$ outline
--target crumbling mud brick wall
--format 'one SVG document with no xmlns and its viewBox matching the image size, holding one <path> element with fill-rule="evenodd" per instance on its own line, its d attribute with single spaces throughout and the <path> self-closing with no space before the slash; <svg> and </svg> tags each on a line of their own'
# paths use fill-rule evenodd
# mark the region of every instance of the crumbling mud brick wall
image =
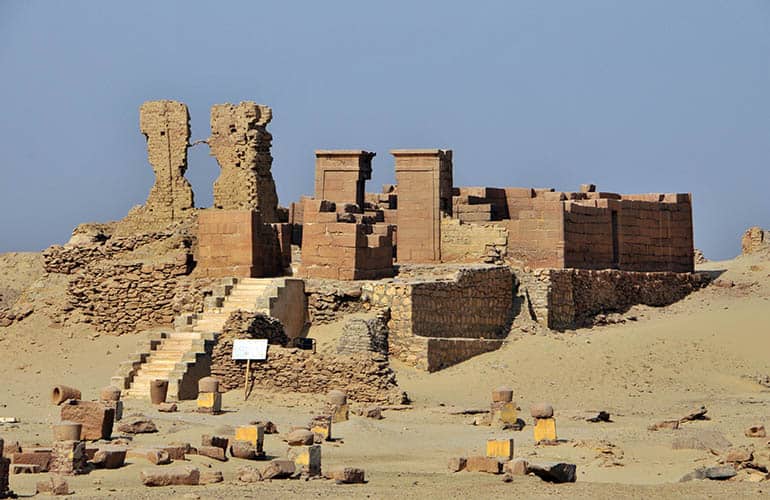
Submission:
<svg viewBox="0 0 770 500">
<path fill-rule="evenodd" d="M 148 159 L 155 173 L 155 180 L 145 204 L 132 209 L 119 229 L 127 233 L 138 231 L 146 232 L 162 228 L 170 223 L 187 217 L 194 206 L 194 200 L 192 188 L 184 174 L 187 169 L 187 151 L 190 135 L 188 106 L 180 102 L 165 100 L 144 102 L 140 109 L 140 131 L 145 135 L 147 142 Z"/>
<path fill-rule="evenodd" d="M 308 299 L 308 316 L 312 325 L 326 324 L 337 321 L 347 315 L 363 311 L 365 303 L 362 299 L 362 281 L 346 281 L 305 279 L 305 292 Z"/>
<path fill-rule="evenodd" d="M 760 252 L 770 252 L 770 231 L 767 231 L 755 226 L 748 229 L 742 237 L 741 245 L 742 247 L 742 254 L 745 255 Z"/>
<path fill-rule="evenodd" d="M 317 150 L 315 153 L 316 157 L 315 178 L 315 198 L 319 200 L 328 200 L 341 206 L 347 203 L 355 203 L 359 208 L 364 209 L 365 191 L 365 181 L 371 179 L 372 167 L 372 160 L 376 153 L 359 150 Z"/>
<path fill-rule="evenodd" d="M 530 303 L 529 309 L 537 321 L 555 330 L 573 329 L 591 325 L 596 315 L 617 312 L 624 312 L 634 305 L 644 305 L 662 307 L 678 301 L 707 284 L 708 276 L 696 273 L 652 272 L 634 272 L 615 270 L 543 269 L 530 272 L 516 271 Z"/>
<path fill-rule="evenodd" d="M 280 276 L 283 272 L 285 258 L 281 245 L 280 224 L 265 224 L 260 212 L 249 210 L 226 210 L 208 209 L 200 212 L 197 225 L 198 243 L 196 255 L 197 262 L 196 275 L 208 277 L 265 277 Z"/>
<path fill-rule="evenodd" d="M 463 352 L 476 354 L 500 347 L 502 339 L 506 338 L 512 317 L 514 279 L 509 268 L 502 266 L 469 265 L 448 267 L 454 271 L 449 279 L 445 276 L 447 267 L 437 269 L 437 276 L 431 279 L 429 275 L 423 273 L 412 279 L 401 276 L 399 281 L 383 283 L 372 283 L 366 291 L 374 308 L 386 308 L 390 310 L 389 333 L 389 350 L 391 355 L 407 363 L 425 369 L 437 369 L 445 367 L 450 360 L 458 362 L 464 359 Z M 455 342 L 429 341 L 432 339 L 451 339 Z M 448 349 L 446 353 L 440 354 L 442 349 Z"/>
<path fill-rule="evenodd" d="M 400 263 L 429 263 L 441 261 L 441 218 L 452 214 L 452 150 L 430 149 L 428 150 L 394 150 L 390 152 L 395 157 L 395 167 L 398 186 L 398 236 L 397 259 Z"/>
<path fill-rule="evenodd" d="M 284 392 L 289 391 L 303 393 L 324 394 L 333 389 L 346 391 L 350 399 L 357 402 L 401 402 L 401 393 L 398 389 L 395 374 L 383 356 L 369 353 L 358 353 L 347 356 L 337 356 L 275 345 L 269 345 L 267 361 L 252 362 L 252 379 L 254 387 Z M 237 338 L 264 338 L 273 334 L 257 333 L 240 329 L 237 321 L 229 322 L 230 327 L 226 325 L 213 350 L 211 374 L 220 379 L 221 386 L 226 390 L 232 390 L 243 386 L 245 374 L 245 361 L 231 360 L 233 340 Z M 265 329 L 275 329 L 275 324 L 264 323 Z"/>
<path fill-rule="evenodd" d="M 176 314 L 202 311 L 204 294 L 211 292 L 213 281 L 205 279 L 195 279 L 190 276 L 193 262 L 191 252 L 193 240 L 186 227 L 193 223 L 189 220 L 164 232 L 119 237 L 112 234 L 107 225 L 101 225 L 96 233 L 88 230 L 75 232 L 74 242 L 64 246 L 54 245 L 43 252 L 46 272 L 62 274 L 69 278 L 66 297 L 61 311 L 55 311 L 53 321 L 60 324 L 89 323 L 98 331 L 113 334 L 125 334 L 151 327 L 171 325 Z"/>
<path fill-rule="evenodd" d="M 323 200 L 305 199 L 301 265 L 298 275 L 307 278 L 346 280 L 377 279 L 393 275 L 393 250 L 390 226 L 376 223 L 369 217 L 354 213 L 337 213 L 336 204 Z"/>
<path fill-rule="evenodd" d="M 266 106 L 247 101 L 237 104 L 222 104 L 213 106 L 211 110 L 211 135 L 208 141 L 211 153 L 215 157 L 221 168 L 220 177 L 214 182 L 214 208 L 230 210 L 259 210 L 265 223 L 279 222 L 277 193 L 271 171 L 272 164 L 271 147 L 272 136 L 265 128 L 272 118 L 272 109 Z"/>
</svg>

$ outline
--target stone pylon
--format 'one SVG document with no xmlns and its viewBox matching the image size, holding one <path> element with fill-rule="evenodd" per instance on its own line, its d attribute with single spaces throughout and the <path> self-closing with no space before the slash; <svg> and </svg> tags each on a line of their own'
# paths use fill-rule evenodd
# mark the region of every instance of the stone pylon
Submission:
<svg viewBox="0 0 770 500">
<path fill-rule="evenodd" d="M 213 106 L 211 110 L 211 135 L 208 142 L 212 154 L 216 159 L 221 168 L 220 177 L 214 182 L 214 208 L 230 210 L 259 210 L 262 215 L 262 220 L 267 223 L 277 222 L 277 210 L 278 202 L 275 185 L 271 172 L 272 161 L 271 150 L 272 135 L 265 128 L 272 118 L 272 110 L 267 106 L 248 101 L 237 104 L 221 104 Z"/>
<path fill-rule="evenodd" d="M 183 103 L 169 100 L 143 102 L 140 111 L 140 131 L 145 135 L 147 142 L 148 159 L 155 173 L 155 182 L 144 205 L 135 207 L 129 213 L 125 220 L 128 225 L 142 230 L 155 229 L 184 218 L 189 215 L 194 207 L 194 200 L 192 188 L 184 174 L 187 169 L 187 151 L 190 135 L 188 107 Z"/>
</svg>

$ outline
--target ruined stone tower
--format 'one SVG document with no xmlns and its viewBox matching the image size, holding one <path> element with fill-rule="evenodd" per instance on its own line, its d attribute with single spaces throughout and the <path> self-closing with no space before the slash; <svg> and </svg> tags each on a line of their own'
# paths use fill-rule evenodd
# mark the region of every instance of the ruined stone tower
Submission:
<svg viewBox="0 0 770 500">
<path fill-rule="evenodd" d="M 145 135 L 147 142 L 148 159 L 155 173 L 155 182 L 144 205 L 135 207 L 129 213 L 125 220 L 127 228 L 135 227 L 144 230 L 163 227 L 169 223 L 179 220 L 189 215 L 194 206 L 193 190 L 184 175 L 187 168 L 187 151 L 190 135 L 188 107 L 183 103 L 169 100 L 147 101 L 140 107 L 140 131 Z"/>
<path fill-rule="evenodd" d="M 272 110 L 267 106 L 248 101 L 237 104 L 222 104 L 213 106 L 211 110 L 211 136 L 208 140 L 211 153 L 216 159 L 221 168 L 220 177 L 214 182 L 214 208 L 230 210 L 260 210 L 262 219 L 265 223 L 277 222 L 277 207 L 278 203 L 275 185 L 271 172 L 272 158 L 270 150 L 272 137 L 265 127 L 272 119 Z"/>
</svg>

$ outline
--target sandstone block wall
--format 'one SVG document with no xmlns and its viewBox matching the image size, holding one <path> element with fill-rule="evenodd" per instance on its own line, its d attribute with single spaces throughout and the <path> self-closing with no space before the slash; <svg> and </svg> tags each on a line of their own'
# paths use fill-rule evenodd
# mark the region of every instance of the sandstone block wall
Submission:
<svg viewBox="0 0 770 500">
<path fill-rule="evenodd" d="M 447 262 L 476 263 L 480 262 L 489 263 L 503 263 L 507 255 L 508 245 L 508 232 L 506 227 L 496 223 L 480 224 L 465 223 L 460 220 L 444 218 L 441 222 L 441 244 L 442 260 Z"/>
<path fill-rule="evenodd" d="M 188 109 L 184 103 L 167 100 L 145 102 L 140 109 L 140 129 L 147 139 L 148 159 L 155 174 L 155 180 L 145 205 L 135 207 L 130 211 L 121 228 L 127 232 L 135 231 L 148 232 L 188 216 L 194 205 L 193 191 L 184 174 L 187 169 L 187 151 L 190 135 Z"/>
<path fill-rule="evenodd" d="M 441 218 L 452 214 L 452 150 L 432 150 L 395 150 L 391 151 L 395 159 L 395 167 L 398 186 L 398 236 L 397 261 L 404 263 L 428 263 L 441 261 Z"/>
<path fill-rule="evenodd" d="M 337 214 L 335 204 L 323 200 L 305 199 L 302 250 L 302 263 L 299 271 L 300 277 L 345 280 L 376 279 L 393 275 L 393 251 L 390 228 L 384 224 L 378 224 L 366 217 L 357 217 L 355 213 Z"/>
<path fill-rule="evenodd" d="M 350 314 L 363 311 L 362 291 L 360 282 L 352 281 L 336 281 L 312 279 L 306 279 L 305 284 L 305 290 L 308 300 L 308 315 L 311 323 L 315 325 L 320 324 L 326 324 L 337 321 Z"/>
<path fill-rule="evenodd" d="M 661 307 L 677 302 L 708 283 L 708 277 L 699 274 L 666 272 L 634 272 L 615 270 L 543 269 L 528 273 L 516 271 L 530 304 L 530 309 L 537 321 L 555 330 L 565 330 L 591 325 L 596 315 L 614 312 L 624 312 L 634 305 L 640 304 Z"/>
<path fill-rule="evenodd" d="M 375 153 L 359 150 L 318 150 L 315 152 L 316 158 L 315 183 L 315 198 L 321 200 L 328 200 L 336 203 L 341 206 L 347 203 L 354 203 L 363 210 L 364 205 L 365 191 L 365 181 L 371 179 L 372 168 L 371 164 Z"/>
<path fill-rule="evenodd" d="M 260 210 L 264 222 L 268 223 L 279 222 L 277 210 L 278 200 L 271 170 L 272 165 L 271 146 L 272 136 L 265 128 L 272 118 L 272 110 L 267 106 L 248 101 L 237 104 L 222 104 L 213 106 L 211 110 L 211 135 L 208 141 L 211 152 L 221 167 L 221 174 L 214 184 L 214 207 L 229 210 Z"/>
<path fill-rule="evenodd" d="M 267 362 L 252 362 L 252 379 L 255 387 L 279 391 L 290 391 L 303 393 L 324 394 L 333 389 L 346 391 L 350 399 L 359 402 L 400 402 L 401 394 L 397 387 L 395 374 L 389 366 L 386 359 L 376 355 L 358 353 L 347 356 L 338 356 L 291 348 L 284 348 L 277 345 L 269 345 Z M 233 340 L 237 338 L 254 338 L 255 332 L 226 327 L 218 339 L 212 355 L 212 375 L 220 379 L 221 386 L 227 391 L 243 386 L 245 373 L 245 361 L 235 361 L 231 359 Z"/>
<path fill-rule="evenodd" d="M 389 332 L 389 353 L 407 363 L 426 369 L 441 363 L 429 359 L 466 359 L 459 352 L 472 344 L 440 342 L 429 343 L 429 339 L 505 339 L 512 317 L 514 278 L 507 266 L 456 266 L 450 278 L 438 276 L 431 279 L 428 274 L 420 274 L 416 278 L 386 283 L 372 283 L 368 292 L 373 307 L 390 309 Z M 457 354 L 443 356 L 429 353 L 430 348 L 440 350 L 445 347 L 453 349 Z"/>
<path fill-rule="evenodd" d="M 263 222 L 260 212 L 249 210 L 224 210 L 209 209 L 200 212 L 198 219 L 198 246 L 196 256 L 197 262 L 196 275 L 204 277 L 268 277 L 281 275 L 287 258 L 284 251 L 289 249 L 283 248 L 278 232 L 281 225 L 274 226 Z"/>
</svg>

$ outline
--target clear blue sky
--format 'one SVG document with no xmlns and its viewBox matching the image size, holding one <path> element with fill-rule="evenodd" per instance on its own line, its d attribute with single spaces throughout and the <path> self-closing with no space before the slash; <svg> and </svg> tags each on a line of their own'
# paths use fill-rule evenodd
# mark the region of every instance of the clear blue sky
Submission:
<svg viewBox="0 0 770 500">
<path fill-rule="evenodd" d="M 154 178 L 138 126 L 138 108 L 145 99 L 178 99 L 190 106 L 193 140 L 208 137 L 210 105 L 250 99 L 273 107 L 274 173 L 282 205 L 312 192 L 315 148 L 363 148 L 377 152 L 370 192 L 393 180 L 392 148 L 443 147 L 454 149 L 455 185 L 530 186 L 575 190 L 580 183 L 593 182 L 602 190 L 620 192 L 693 192 L 696 245 L 710 257 L 727 258 L 739 252 L 739 237 L 748 225 L 770 226 L 770 0 L 615 1 L 339 2 L 1 1 L 0 15 L 0 251 L 37 250 L 65 240 L 78 222 L 116 220 L 144 201 Z M 190 151 L 188 177 L 194 186 L 197 206 L 210 206 L 218 167 L 203 144 Z"/>
</svg>

